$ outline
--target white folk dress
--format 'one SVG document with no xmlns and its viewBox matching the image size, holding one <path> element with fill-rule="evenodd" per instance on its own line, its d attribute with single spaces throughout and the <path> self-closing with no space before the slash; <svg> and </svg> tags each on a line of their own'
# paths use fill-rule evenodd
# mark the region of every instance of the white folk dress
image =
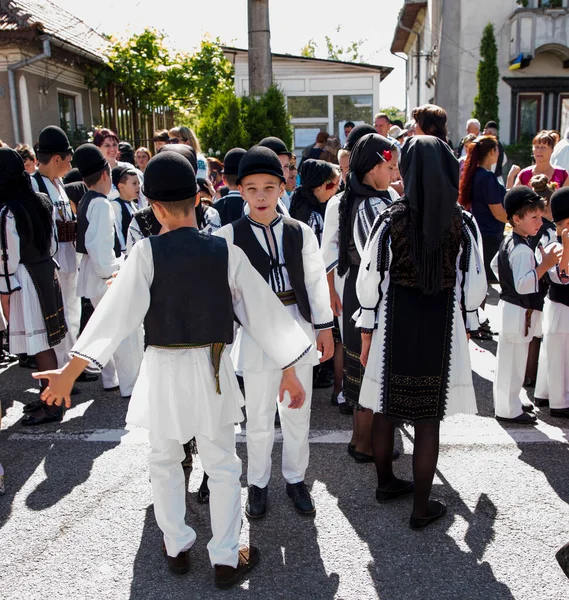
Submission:
<svg viewBox="0 0 569 600">
<path fill-rule="evenodd" d="M 481 237 L 475 221 L 470 214 L 464 212 L 463 225 L 463 242 L 456 260 L 456 279 L 453 326 L 451 340 L 450 371 L 445 416 L 458 413 L 477 413 L 477 408 L 472 379 L 468 342 L 463 315 L 463 311 L 476 311 L 486 297 L 487 287 L 482 252 L 480 243 Z M 384 359 L 384 340 L 389 317 L 386 313 L 386 295 L 390 282 L 389 267 L 383 273 L 377 270 L 379 247 L 385 235 L 389 236 L 390 221 L 387 216 L 366 244 L 363 253 L 356 286 L 361 307 L 377 307 L 377 309 L 361 309 L 357 315 L 357 328 L 374 329 L 368 361 L 362 384 L 359 403 L 363 406 L 377 412 L 382 412 L 382 398 Z M 388 249 L 387 266 L 391 263 L 392 255 L 388 236 L 387 245 Z M 466 260 L 463 264 L 462 257 L 466 252 Z M 460 305 L 463 297 L 465 305 Z"/>
<path fill-rule="evenodd" d="M 17 231 L 14 215 L 5 205 L 0 211 L 0 223 L 5 216 L 6 221 L 5 236 L 7 255 L 7 272 L 3 261 L 0 261 L 0 294 L 8 294 L 12 290 L 10 297 L 10 317 L 9 326 L 10 336 L 9 340 L 10 352 L 14 354 L 27 354 L 31 356 L 50 349 L 44 318 L 38 295 L 32 279 L 26 268 L 20 261 L 20 238 Z M 56 246 L 55 238 L 52 238 L 52 256 L 55 252 Z"/>
<path fill-rule="evenodd" d="M 223 352 L 219 374 L 221 394 L 217 394 L 211 357 L 209 348 L 167 349 L 149 346 L 145 352 L 138 379 L 133 391 L 126 419 L 129 425 L 147 428 L 155 436 L 184 443 L 198 434 L 215 439 L 221 427 L 244 420 L 241 407 L 244 403 L 228 351 Z M 71 353 L 90 360 L 92 366 L 100 369 L 109 359 L 119 344 L 141 325 L 150 305 L 150 288 L 155 274 L 150 240 L 144 239 L 135 245 L 111 287 L 101 301 Z M 298 324 L 289 316 L 276 296 L 250 263 L 241 249 L 228 244 L 228 278 L 233 300 L 234 311 L 241 324 L 280 368 L 293 364 L 310 349 L 311 343 Z"/>
</svg>

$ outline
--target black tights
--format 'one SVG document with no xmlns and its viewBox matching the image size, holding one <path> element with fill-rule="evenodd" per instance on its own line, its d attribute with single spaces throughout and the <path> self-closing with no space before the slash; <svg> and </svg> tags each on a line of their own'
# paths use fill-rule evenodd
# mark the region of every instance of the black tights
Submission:
<svg viewBox="0 0 569 600">
<path fill-rule="evenodd" d="M 439 451 L 439 443 L 440 421 L 430 421 L 414 423 L 415 435 L 413 457 L 414 503 L 412 517 L 424 517 L 429 515 L 428 503 L 437 464 Z M 388 488 L 397 482 L 392 466 L 392 458 L 394 442 L 395 423 L 380 413 L 376 413 L 373 418 L 372 433 L 372 442 L 379 488 Z"/>
<path fill-rule="evenodd" d="M 55 370 L 58 366 L 55 352 L 52 348 L 38 353 L 34 356 L 36 363 L 38 371 L 42 372 L 43 371 Z M 40 390 L 42 391 L 46 388 L 48 384 L 48 380 L 42 379 L 40 382 Z"/>
</svg>

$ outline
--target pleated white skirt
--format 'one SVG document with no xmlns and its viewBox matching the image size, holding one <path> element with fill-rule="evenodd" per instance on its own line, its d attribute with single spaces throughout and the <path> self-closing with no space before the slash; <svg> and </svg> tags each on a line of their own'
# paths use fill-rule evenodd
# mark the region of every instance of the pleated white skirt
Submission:
<svg viewBox="0 0 569 600">
<path fill-rule="evenodd" d="M 10 295 L 9 336 L 10 352 L 14 354 L 26 353 L 31 356 L 50 349 L 44 320 L 38 295 L 33 282 L 27 270 L 23 264 L 18 264 L 15 275 L 22 288 Z"/>
</svg>

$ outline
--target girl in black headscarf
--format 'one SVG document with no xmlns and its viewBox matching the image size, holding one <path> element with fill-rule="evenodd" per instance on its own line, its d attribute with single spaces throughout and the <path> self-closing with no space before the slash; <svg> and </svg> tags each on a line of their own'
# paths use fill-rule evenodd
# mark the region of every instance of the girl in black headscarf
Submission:
<svg viewBox="0 0 569 600">
<path fill-rule="evenodd" d="M 366 368 L 360 399 L 361 404 L 373 411 L 372 443 L 378 479 L 377 500 L 385 502 L 414 492 L 414 504 L 410 522 L 411 529 L 421 529 L 447 512 L 443 503 L 429 500 L 438 457 L 440 420 L 447 414 L 476 411 L 465 323 L 469 312 L 476 311 L 484 299 L 487 287 L 478 229 L 473 218 L 458 206 L 458 163 L 447 144 L 432 136 L 416 136 L 407 141 L 402 151 L 400 167 L 404 182 L 405 196 L 376 219 L 363 253 L 357 281 L 357 295 L 362 307 L 356 324 L 361 330 L 362 348 L 361 359 Z M 394 477 L 391 460 L 395 426 L 402 421 L 415 425 L 415 441 L 413 457 L 413 483 Z"/>
<path fill-rule="evenodd" d="M 17 354 L 24 353 L 34 357 L 39 371 L 57 369 L 57 361 L 54 348 L 65 336 L 67 329 L 64 317 L 62 298 L 52 248 L 53 215 L 51 202 L 47 196 L 35 193 L 31 186 L 30 178 L 19 155 L 9 148 L 0 148 L 0 243 L 1 249 L 0 272 L 0 291 L 3 311 L 9 323 L 10 335 L 10 351 Z M 40 401 L 34 401 L 23 408 L 26 413 L 22 425 L 34 425 L 61 420 L 63 413 L 62 407 L 48 406 Z M 42 389 L 48 383 L 42 380 Z"/>
<path fill-rule="evenodd" d="M 327 201 L 335 195 L 338 189 L 340 179 L 339 174 L 334 165 L 325 161 L 313 159 L 308 159 L 302 162 L 300 170 L 301 184 L 293 193 L 289 212 L 291 217 L 307 224 L 312 229 L 321 245 L 324 222 L 324 217 Z"/>
<path fill-rule="evenodd" d="M 397 167 L 398 152 L 396 146 L 386 138 L 377 134 L 366 134 L 355 143 L 351 151 L 346 187 L 339 206 L 339 252 L 338 275 L 342 277 L 346 276 L 343 294 L 342 317 L 343 321 L 344 369 L 343 391 L 346 402 L 354 408 L 353 433 L 348 450 L 357 462 L 372 462 L 371 429 L 373 414 L 359 404 L 361 383 L 364 371 L 360 361 L 361 341 L 359 332 L 355 329 L 352 316 L 359 308 L 355 287 L 361 253 L 375 217 L 386 209 L 398 195 L 392 195 L 388 189 L 392 173 Z"/>
</svg>

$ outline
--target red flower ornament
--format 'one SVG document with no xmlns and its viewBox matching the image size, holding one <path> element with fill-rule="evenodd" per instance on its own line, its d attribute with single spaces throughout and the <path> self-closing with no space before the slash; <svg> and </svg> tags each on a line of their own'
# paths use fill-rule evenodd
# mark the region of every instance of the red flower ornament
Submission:
<svg viewBox="0 0 569 600">
<path fill-rule="evenodd" d="M 389 150 L 384 150 L 382 154 L 383 157 L 386 162 L 387 162 L 391 161 L 392 157 L 392 152 Z"/>
</svg>

